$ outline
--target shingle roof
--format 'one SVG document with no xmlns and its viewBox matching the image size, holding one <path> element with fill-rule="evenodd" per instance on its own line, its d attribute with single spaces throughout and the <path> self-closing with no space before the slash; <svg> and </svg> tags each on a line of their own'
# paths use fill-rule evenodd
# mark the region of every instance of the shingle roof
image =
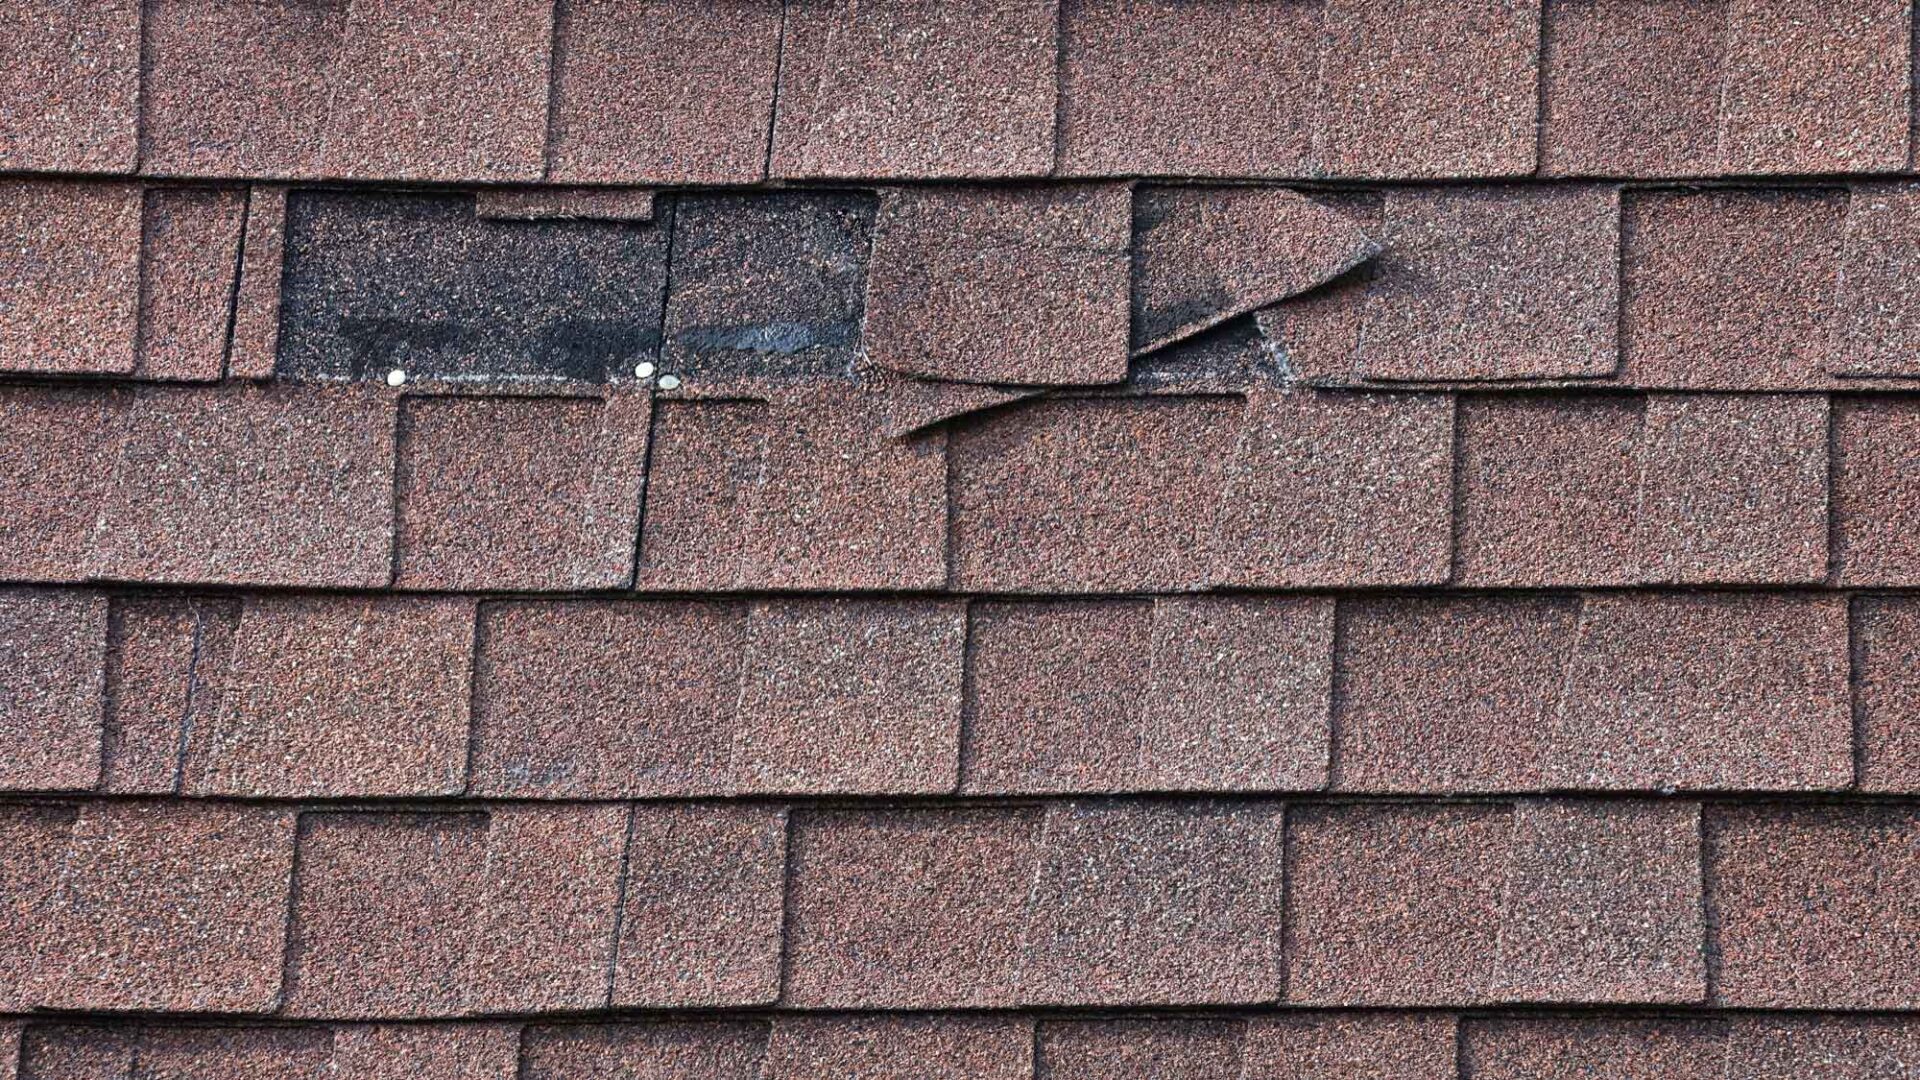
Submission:
<svg viewBox="0 0 1920 1080">
<path fill-rule="evenodd" d="M 0 1080 L 840 1080 L 1890 1079 L 1920 1077 L 1920 239 L 1912 6 L 1903 0 L 991 0 L 325 0 L 11 0 L 0 12 L 0 837 Z"/>
</svg>

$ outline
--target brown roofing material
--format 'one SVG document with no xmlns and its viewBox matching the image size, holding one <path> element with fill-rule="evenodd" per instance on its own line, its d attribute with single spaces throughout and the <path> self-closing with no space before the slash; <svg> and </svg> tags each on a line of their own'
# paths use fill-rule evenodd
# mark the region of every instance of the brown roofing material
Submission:
<svg viewBox="0 0 1920 1080">
<path fill-rule="evenodd" d="M 764 1080 L 811 1080 L 825 1076 L 918 1077 L 924 1080 L 1029 1080 L 1034 1074 L 1034 1022 L 1023 1018 L 946 1016 L 856 1017 L 783 1017 L 773 1024 L 763 1074 Z"/>
<path fill-rule="evenodd" d="M 101 775 L 105 669 L 108 613 L 105 598 L 96 594 L 26 590 L 0 591 L 0 747 L 0 789 L 21 790 L 87 789 L 93 787 Z"/>
<path fill-rule="evenodd" d="M 0 234 L 9 255 L 0 271 L 0 371 L 128 373 L 134 369 L 134 350 L 139 318 L 142 193 L 137 185 L 0 180 Z"/>
<path fill-rule="evenodd" d="M 1910 398 L 1862 396 L 1836 399 L 1832 409 L 1833 483 L 1831 508 L 1834 530 L 1831 558 L 1836 581 L 1849 586 L 1900 586 L 1920 582 L 1920 438 L 1920 403 Z"/>
<path fill-rule="evenodd" d="M 0 170 L 88 173 L 124 173 L 134 169 L 140 80 L 142 4 L 137 0 L 25 0 L 0 8 L 0 38 L 10 43 L 9 59 L 0 84 Z"/>
</svg>

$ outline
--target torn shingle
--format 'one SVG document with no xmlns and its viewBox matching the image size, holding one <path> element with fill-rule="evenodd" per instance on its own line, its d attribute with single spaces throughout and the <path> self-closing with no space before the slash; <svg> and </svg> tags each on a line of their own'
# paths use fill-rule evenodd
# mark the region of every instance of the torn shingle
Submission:
<svg viewBox="0 0 1920 1080">
<path fill-rule="evenodd" d="M 264 808 L 187 803 L 118 802 L 83 806 L 73 825 L 56 896 L 38 936 L 40 948 L 33 981 L 36 1004 L 58 1009 L 197 1012 L 265 1012 L 279 1001 L 294 846 L 293 814 Z"/>
<path fill-rule="evenodd" d="M 1861 597 L 1854 602 L 1852 621 L 1855 714 L 1857 718 L 1859 787 L 1867 791 L 1920 792 L 1920 705 L 1909 688 L 1920 684 L 1920 603 L 1904 597 Z"/>
<path fill-rule="evenodd" d="M 574 1080 L 585 1077 L 619 1077 L 623 1080 L 761 1080 L 770 1025 L 763 1021 L 744 1020 L 712 1022 L 645 1022 L 527 1028 L 523 1038 L 520 1080 Z"/>
<path fill-rule="evenodd" d="M 110 614 L 105 694 L 107 703 L 101 789 L 120 794 L 173 794 L 179 789 L 184 735 L 213 724 L 220 714 L 241 604 L 236 599 L 168 596 L 114 597 Z"/>
<path fill-rule="evenodd" d="M 0 577 L 24 581 L 79 581 L 87 576 L 87 553 L 98 515 L 106 503 L 124 432 L 128 397 L 120 392 L 34 386 L 0 387 L 0 491 L 8 512 L 0 516 Z"/>
<path fill-rule="evenodd" d="M 232 188 L 159 188 L 146 190 L 136 373 L 147 379 L 215 382 L 225 374 L 227 349 L 238 279 L 246 200 L 243 190 Z"/>
<path fill-rule="evenodd" d="M 1920 1001 L 1920 967 L 1908 962 L 1920 946 L 1920 864 L 1912 856 L 1920 840 L 1920 820 L 1904 806 L 1758 807 L 1717 809 L 1709 815 L 1707 857 L 1717 962 L 1713 987 L 1715 1003 L 1742 1008 L 1911 1009 Z"/>
<path fill-rule="evenodd" d="M 1435 597 L 1344 600 L 1340 603 L 1334 720 L 1335 788 L 1353 791 L 1507 791 L 1540 789 L 1579 608 L 1572 598 L 1552 597 Z"/>
<path fill-rule="evenodd" d="M 1387 381 L 1468 380 L 1611 375 L 1618 361 L 1620 208 L 1618 191 L 1612 188 L 1579 186 L 1548 188 L 1406 189 L 1386 193 L 1380 244 L 1384 253 L 1372 269 L 1359 341 L 1359 371 L 1364 378 Z"/>
<path fill-rule="evenodd" d="M 1061 5 L 1060 172 L 1069 175 L 1310 176 L 1319 75 L 1319 10 L 1314 2 L 1185 4 L 1174 0 L 1067 0 Z"/>
<path fill-rule="evenodd" d="M 1243 1024 L 1230 1020 L 1195 1019 L 1191 1020 L 1117 1019 L 1109 1020 L 1044 1020 L 1038 1025 L 1036 1075 L 1051 1080 L 1131 1080 L 1138 1077 L 1153 1077 L 1157 1080 L 1237 1080 L 1241 1076 L 1240 1055 Z"/>
<path fill-rule="evenodd" d="M 0 241 L 9 256 L 0 264 L 0 371 L 70 374 L 132 373 L 139 316 L 142 190 L 135 185 L 17 179 L 0 181 Z"/>
<path fill-rule="evenodd" d="M 1405 178 L 1502 176 L 1531 172 L 1535 164 L 1537 77 L 1540 21 L 1539 0 L 1485 0 L 1411 7 L 1372 0 L 1328 0 L 1323 9 L 1325 39 L 1321 59 L 1322 128 L 1315 157 L 1328 175 Z"/>
<path fill-rule="evenodd" d="M 452 795 L 464 788 L 468 738 L 468 675 L 473 649 L 473 604 L 456 599 L 372 598 L 258 598 L 247 601 L 239 621 L 219 712 L 205 716 L 185 740 L 184 788 L 189 793 L 261 797 Z"/>
<path fill-rule="evenodd" d="M 1836 582 L 1847 586 L 1920 584 L 1920 402 L 1898 397 L 1837 397 L 1832 404 L 1833 459 L 1831 512 L 1834 528 L 1831 556 Z"/>
<path fill-rule="evenodd" d="M 783 950 L 783 889 L 787 865 L 787 811 L 750 806 L 640 806 L 635 806 L 628 844 L 616 965 L 612 977 L 612 1004 L 617 1007 L 709 1007 L 770 1004 L 779 996 Z"/>
<path fill-rule="evenodd" d="M 1140 188 L 1135 195 L 1133 223 L 1132 348 L 1136 354 L 1160 348 L 1230 319 L 1324 284 L 1372 257 L 1380 248 L 1340 209 L 1284 187 L 1166 186 Z"/>
<path fill-rule="evenodd" d="M 23 0 L 0 6 L 0 39 L 9 42 L 9 59 L 0 75 L 0 170 L 72 173 L 122 173 L 135 167 L 140 78 L 141 0 Z"/>
<path fill-rule="evenodd" d="M 873 200 L 863 193 L 778 192 L 747 194 L 688 194 L 677 198 L 660 369 L 689 381 L 704 383 L 734 379 L 848 378 L 861 351 L 866 275 L 874 212 Z"/>
<path fill-rule="evenodd" d="M 875 365 L 911 376 L 962 382 L 1041 385 L 1114 383 L 1125 378 L 1127 365 L 1126 321 L 1128 188 L 1118 184 L 998 188 L 902 188 L 885 191 L 876 232 L 868 295 L 867 348 Z"/>
<path fill-rule="evenodd" d="M 1908 162 L 1910 9 L 1902 0 L 1857 0 L 1838 10 L 1818 0 L 1727 0 L 1728 48 L 1722 94 L 1721 169 L 1736 174 L 1774 173 L 1880 172 L 1902 169 Z"/>
<path fill-rule="evenodd" d="M 1720 159 L 1719 120 L 1725 60 L 1726 0 L 1685 3 L 1647 3 L 1642 0 L 1547 0 L 1544 6 L 1541 171 L 1547 175 L 1622 176 L 1682 176 L 1717 172 Z"/>
<path fill-rule="evenodd" d="M 1151 591 L 1194 589 L 1207 582 L 1209 532 L 1226 463 L 1234 445 L 1241 405 L 1232 399 L 1195 397 L 1146 400 L 1052 400 L 1029 405 L 987 422 L 960 426 L 952 435 L 952 586 L 969 591 L 1066 592 Z"/>
<path fill-rule="evenodd" d="M 1333 1013 L 1258 1018 L 1249 1022 L 1244 1042 L 1242 1080 L 1455 1080 L 1456 1020 L 1452 1017 L 1421 1014 Z"/>
<path fill-rule="evenodd" d="M 910 1008 L 1007 1006 L 1015 1002 L 1028 897 L 1039 864 L 1042 814 L 1031 808 L 829 811 L 795 819 L 788 891 L 786 1002 L 798 1008 Z"/>
<path fill-rule="evenodd" d="M 850 1017 L 781 1017 L 773 1024 L 763 1080 L 826 1080 L 831 1077 L 858 1077 L 864 1080 L 1031 1080 L 1033 1073 L 1033 1021 L 1017 1018 L 948 1016 L 858 1016 Z"/>
<path fill-rule="evenodd" d="M 732 769 L 740 791 L 807 794 L 951 791 L 957 784 L 965 613 L 959 603 L 895 601 L 757 603 L 749 616 Z"/>
<path fill-rule="evenodd" d="M 651 407 L 648 395 L 617 392 L 605 399 L 491 398 L 406 398 L 401 407 L 396 505 L 396 586 L 405 589 L 450 590 L 488 589 L 533 591 L 624 587 L 631 579 L 645 474 Z"/>
<path fill-rule="evenodd" d="M 1844 239 L 1845 195 L 1833 189 L 1733 189 L 1632 192 L 1624 198 L 1622 281 L 1622 378 L 1633 385 L 1658 388 L 1784 390 L 1817 384 L 1825 362 Z"/>
<path fill-rule="evenodd" d="M 1098 803 L 1054 803 L 1047 809 L 1040 868 L 1029 902 L 1021 997 L 1025 1003 L 1045 1005 L 1142 1005 L 1252 1003 L 1277 1000 L 1282 986 L 1283 818 L 1278 804 L 1192 804 L 1178 808 Z"/>
<path fill-rule="evenodd" d="M 11 590 L 0 592 L 0 790 L 92 789 L 101 775 L 108 608 L 105 596 L 83 592 Z"/>
<path fill-rule="evenodd" d="M 753 182 L 761 177 L 765 164 L 781 38 L 782 5 L 774 0 L 737 0 L 719 5 L 690 0 L 571 0 L 557 14 L 550 176 L 559 181 L 590 183 L 629 182 L 704 184 Z"/>
<path fill-rule="evenodd" d="M 1211 538 L 1213 583 L 1248 587 L 1301 587 L 1439 583 L 1447 578 L 1452 529 L 1453 400 L 1446 396 L 1262 391 L 1248 397 L 1239 441 L 1228 462 Z"/>
<path fill-rule="evenodd" d="M 1652 395 L 1646 402 L 1640 469 L 1642 480 L 1634 541 L 1643 580 L 1664 583 L 1819 583 L 1826 578 L 1828 551 L 1828 405 L 1824 396 Z"/>
<path fill-rule="evenodd" d="M 357 390 L 235 389 L 142 391 L 132 405 L 107 501 L 100 513 L 88 569 L 96 576 L 113 579 L 178 583 L 382 587 L 390 580 L 394 406 L 391 397 Z"/>
<path fill-rule="evenodd" d="M 956 6 L 932 0 L 916 0 L 877 6 L 842 0 L 806 0 L 787 9 L 771 162 L 776 177 L 969 178 L 1042 175 L 1053 166 L 1058 14 L 1056 0 L 997 0 L 992 4 Z"/>
<path fill-rule="evenodd" d="M 654 222 L 553 221 L 516 222 L 479 219 L 471 195 L 303 191 L 288 200 L 284 281 L 281 287 L 277 374 L 299 378 L 378 379 L 397 368 L 409 377 L 468 381 L 569 380 L 600 382 L 627 373 L 658 350 L 670 214 Z"/>
<path fill-rule="evenodd" d="M 1847 609 L 1843 597 L 1655 594 L 1597 594 L 1583 599 L 1579 629 L 1545 765 L 1551 788 L 1818 789 L 1843 787 L 1852 781 L 1851 722 L 1848 713 Z"/>
<path fill-rule="evenodd" d="M 482 609 L 474 700 L 473 791 L 487 797 L 620 798 L 722 793 L 730 791 L 745 628 L 742 608 L 713 603 L 660 601 L 639 603 L 487 604 Z"/>
</svg>

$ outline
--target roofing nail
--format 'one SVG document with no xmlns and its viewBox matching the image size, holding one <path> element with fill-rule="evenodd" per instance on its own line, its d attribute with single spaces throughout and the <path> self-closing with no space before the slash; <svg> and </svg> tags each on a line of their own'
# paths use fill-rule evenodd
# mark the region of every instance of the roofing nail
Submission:
<svg viewBox="0 0 1920 1080">
<path fill-rule="evenodd" d="M 643 379 L 651 378 L 657 369 L 654 364 L 650 362 L 641 362 L 634 368 L 634 373 L 638 378 Z"/>
<path fill-rule="evenodd" d="M 676 375 L 668 374 L 660 377 L 658 383 L 659 389 L 671 391 L 678 389 L 681 385 L 681 380 Z"/>
<path fill-rule="evenodd" d="M 389 371 L 386 377 L 387 384 L 392 387 L 397 387 L 401 386 L 406 382 L 407 376 L 403 369 L 396 368 Z"/>
</svg>

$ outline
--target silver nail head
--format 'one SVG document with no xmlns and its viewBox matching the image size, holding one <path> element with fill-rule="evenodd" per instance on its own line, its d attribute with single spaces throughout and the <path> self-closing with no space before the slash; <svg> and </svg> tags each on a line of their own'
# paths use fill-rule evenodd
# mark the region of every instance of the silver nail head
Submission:
<svg viewBox="0 0 1920 1080">
<path fill-rule="evenodd" d="M 661 377 L 658 382 L 658 386 L 663 390 L 671 391 L 678 389 L 681 385 L 681 380 L 675 375 L 668 374 Z"/>
<path fill-rule="evenodd" d="M 634 368 L 634 373 L 637 378 L 644 379 L 650 378 L 655 374 L 656 368 L 654 364 L 650 362 L 641 362 Z"/>
<path fill-rule="evenodd" d="M 400 387 L 406 382 L 407 376 L 404 370 L 397 368 L 388 371 L 386 378 L 387 385 L 391 387 Z"/>
</svg>

